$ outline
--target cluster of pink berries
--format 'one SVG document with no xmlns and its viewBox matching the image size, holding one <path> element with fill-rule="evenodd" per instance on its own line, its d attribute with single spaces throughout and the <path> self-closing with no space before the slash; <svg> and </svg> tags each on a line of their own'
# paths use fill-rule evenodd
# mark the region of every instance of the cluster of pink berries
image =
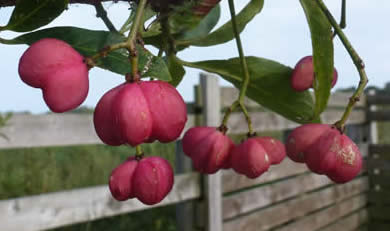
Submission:
<svg viewBox="0 0 390 231">
<path fill-rule="evenodd" d="M 293 130 L 289 136 L 286 143 L 287 154 L 293 161 L 306 164 L 310 170 L 318 174 L 325 174 L 332 180 L 337 183 L 344 183 L 349 181 L 358 175 L 362 167 L 362 156 L 356 144 L 348 137 L 337 129 L 330 125 L 322 124 L 305 124 Z"/>
<path fill-rule="evenodd" d="M 194 127 L 186 132 L 183 139 L 183 151 L 192 159 L 194 168 L 201 173 L 212 174 L 221 169 L 233 168 L 236 172 L 251 178 L 256 178 L 268 170 L 271 165 L 280 164 L 287 154 L 293 161 L 305 163 L 313 172 L 326 175 L 335 182 L 344 183 L 351 180 L 360 172 L 362 165 L 362 157 L 357 146 L 348 137 L 329 125 L 319 124 L 306 124 L 295 129 L 288 138 L 286 149 L 283 143 L 271 137 L 251 137 L 236 146 L 229 137 L 225 135 L 226 129 L 211 127 Z M 125 144 L 135 146 L 157 140 L 164 143 L 176 140 L 180 135 L 187 120 L 186 105 L 177 90 L 169 84 L 162 81 L 142 81 L 134 78 L 133 81 L 124 83 L 105 93 L 98 103 L 94 113 L 94 122 L 96 133 L 105 144 L 115 146 Z M 30 46 L 20 59 L 19 72 L 21 79 L 30 86 L 42 89 L 45 102 L 53 112 L 64 112 L 76 108 L 84 101 L 88 93 L 88 67 L 83 56 L 66 43 L 60 40 L 47 38 L 38 41 Z M 174 178 L 172 168 L 168 162 L 159 156 L 145 157 L 140 155 L 129 158 L 113 170 L 109 182 L 109 188 L 114 198 L 121 201 L 136 197 L 142 202 L 149 205 L 158 203 L 172 190 Z M 301 91 L 312 87 L 314 79 L 312 57 L 305 57 L 296 66 L 291 79 L 292 88 Z M 338 80 L 336 70 L 332 85 Z"/>
<path fill-rule="evenodd" d="M 285 146 L 279 141 L 270 137 L 251 137 L 240 144 L 235 146 L 231 139 L 222 132 L 223 129 L 212 127 L 195 127 L 188 130 L 183 137 L 183 152 L 192 159 L 194 168 L 201 173 L 212 174 L 221 169 L 227 169 L 232 168 L 238 173 L 243 174 L 250 178 L 255 178 L 267 171 L 271 164 L 277 164 L 281 162 L 286 155 Z"/>
<path fill-rule="evenodd" d="M 104 143 L 115 146 L 125 144 L 135 146 L 157 140 L 161 142 L 171 142 L 177 139 L 181 133 L 187 120 L 186 105 L 177 90 L 169 84 L 161 81 L 141 81 L 136 79 L 132 82 L 126 82 L 108 91 L 99 101 L 94 113 L 94 123 L 97 134 Z M 89 68 L 85 62 L 85 58 L 65 42 L 57 39 L 46 38 L 36 42 L 29 47 L 21 57 L 19 65 L 19 73 L 22 80 L 30 86 L 42 89 L 45 102 L 53 112 L 65 112 L 76 108 L 84 101 L 88 93 L 89 84 L 88 77 Z M 109 183 L 112 196 L 118 200 L 124 200 L 135 197 L 146 204 L 154 204 L 160 202 L 169 192 L 173 185 L 173 170 L 169 163 L 160 157 L 146 157 L 138 156 L 134 158 L 130 158 L 113 170 Z"/>
</svg>

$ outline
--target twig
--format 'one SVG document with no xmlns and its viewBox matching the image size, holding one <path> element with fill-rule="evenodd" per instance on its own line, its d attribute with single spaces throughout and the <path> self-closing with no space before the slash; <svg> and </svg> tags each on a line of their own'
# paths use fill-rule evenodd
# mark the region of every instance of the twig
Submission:
<svg viewBox="0 0 390 231">
<path fill-rule="evenodd" d="M 340 39 L 350 56 L 353 62 L 356 67 L 360 77 L 360 81 L 358 87 L 354 93 L 351 97 L 344 113 L 339 121 L 335 123 L 336 127 L 342 131 L 344 130 L 345 124 L 349 117 L 355 104 L 360 100 L 360 97 L 363 92 L 366 85 L 367 85 L 368 79 L 365 71 L 365 67 L 364 63 L 358 54 L 349 41 L 341 28 L 322 0 L 316 0 L 318 5 L 326 16 L 333 27 L 337 35 Z"/>
<path fill-rule="evenodd" d="M 103 6 L 101 1 L 95 1 L 94 6 L 96 10 L 96 16 L 102 19 L 102 20 L 106 26 L 109 30 L 109 31 L 114 32 L 118 32 L 114 25 L 113 24 L 110 20 L 107 15 L 107 13 Z"/>
<path fill-rule="evenodd" d="M 253 130 L 250 116 L 244 104 L 244 100 L 249 83 L 250 79 L 249 71 L 248 68 L 244 54 L 239 32 L 237 26 L 236 15 L 235 11 L 234 2 L 233 0 L 229 0 L 229 6 L 231 17 L 232 22 L 233 30 L 235 37 L 237 47 L 239 54 L 242 70 L 244 73 L 244 80 L 242 84 L 237 102 L 232 105 L 232 110 L 235 104 L 238 104 L 244 114 L 248 124 L 248 128 L 249 134 L 253 134 Z M 224 118 L 225 123 L 226 123 L 229 115 L 227 114 L 226 118 Z M 225 125 L 227 124 L 222 124 Z"/>
</svg>

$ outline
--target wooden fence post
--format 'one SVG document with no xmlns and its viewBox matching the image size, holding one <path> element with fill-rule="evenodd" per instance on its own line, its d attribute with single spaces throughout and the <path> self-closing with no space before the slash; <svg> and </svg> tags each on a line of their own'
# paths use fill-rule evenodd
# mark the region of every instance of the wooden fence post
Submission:
<svg viewBox="0 0 390 231">
<path fill-rule="evenodd" d="M 192 231 L 194 227 L 194 203 L 191 201 L 186 201 L 176 204 L 176 229 L 180 231 Z M 175 147 L 176 153 L 175 165 L 176 167 L 176 174 L 187 173 L 192 170 L 192 163 L 190 159 L 184 154 L 182 146 L 182 141 L 178 140 Z"/>
<path fill-rule="evenodd" d="M 204 195 L 206 202 L 206 231 L 222 231 L 222 198 L 221 175 L 221 171 L 211 175 L 204 175 Z M 204 126 L 218 126 L 220 122 L 221 105 L 220 104 L 220 90 L 217 77 L 213 76 L 209 74 L 200 74 L 200 83 L 202 91 L 203 109 Z"/>
</svg>

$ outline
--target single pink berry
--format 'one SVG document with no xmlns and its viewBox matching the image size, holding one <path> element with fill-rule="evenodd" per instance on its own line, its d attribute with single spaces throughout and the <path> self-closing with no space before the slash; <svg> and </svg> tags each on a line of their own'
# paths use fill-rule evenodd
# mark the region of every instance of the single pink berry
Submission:
<svg viewBox="0 0 390 231">
<path fill-rule="evenodd" d="M 283 143 L 278 140 L 271 137 L 256 137 L 255 140 L 262 145 L 262 146 L 268 155 L 271 161 L 272 166 L 273 165 L 281 163 L 284 159 L 286 155 L 286 151 L 285 146 Z"/>
<path fill-rule="evenodd" d="M 123 201 L 129 199 L 134 198 L 133 188 L 132 183 L 133 175 L 138 164 L 138 161 L 134 158 L 130 158 L 121 164 L 112 171 L 109 181 L 109 188 L 112 195 L 115 199 L 119 201 Z"/>
<path fill-rule="evenodd" d="M 313 57 L 311 56 L 306 56 L 301 59 L 296 65 L 291 76 L 290 83 L 292 88 L 296 91 L 301 92 L 299 91 L 304 91 L 312 87 L 313 87 L 313 83 L 315 78 L 313 62 Z M 334 69 L 334 73 L 332 81 L 332 88 L 336 84 L 338 76 L 336 69 Z"/>
<path fill-rule="evenodd" d="M 305 154 L 305 161 L 309 169 L 314 172 L 318 174 L 327 174 L 335 168 L 336 160 L 336 155 L 340 150 L 342 145 L 342 136 L 339 130 L 335 128 L 332 128 L 321 135 L 319 139 L 316 140 L 311 147 L 309 147 Z"/>
<path fill-rule="evenodd" d="M 336 183 L 345 183 L 351 180 L 357 176 L 361 170 L 363 161 L 362 156 L 357 146 L 350 138 L 345 135 L 341 135 L 339 142 L 335 148 L 339 148 L 335 153 L 336 161 L 333 170 L 327 173 L 327 176 Z"/>
<path fill-rule="evenodd" d="M 179 137 L 187 120 L 186 105 L 176 89 L 168 84 L 161 81 L 152 81 L 144 82 L 140 81 L 133 83 L 125 83 L 107 92 L 99 101 L 94 113 L 94 123 L 95 129 L 100 139 L 105 143 L 109 145 L 120 145 L 125 143 L 134 146 L 147 142 L 152 142 L 155 140 L 162 142 L 169 142 L 173 141 Z"/>
<path fill-rule="evenodd" d="M 306 124 L 298 127 L 293 130 L 289 135 L 286 142 L 286 148 L 287 156 L 292 160 L 296 162 L 303 163 L 305 162 L 305 155 L 309 147 L 315 142 L 316 142 L 323 133 L 331 129 L 331 126 L 327 124 Z"/>
<path fill-rule="evenodd" d="M 44 101 L 53 112 L 64 112 L 78 107 L 85 99 L 88 93 L 89 88 L 88 73 L 88 67 L 84 61 L 84 57 L 81 55 L 68 44 L 61 40 L 49 38 L 45 38 L 33 43 L 24 53 L 20 59 L 19 64 L 19 74 L 23 82 L 33 87 L 42 89 Z"/>
<path fill-rule="evenodd" d="M 158 139 L 161 142 L 171 142 L 177 139 L 180 135 L 184 127 L 187 120 L 186 104 L 181 96 L 173 86 L 165 82 L 157 80 L 155 81 L 144 81 L 139 84 L 148 103 L 153 123 L 151 136 L 150 136 L 148 141 L 151 142 Z"/>
<path fill-rule="evenodd" d="M 135 197 L 145 204 L 152 205 L 158 203 L 164 199 L 171 190 L 173 186 L 174 181 L 174 177 L 173 170 L 169 162 L 160 157 L 154 156 L 152 157 L 147 157 L 140 160 L 136 169 L 132 180 L 132 184 L 133 190 Z"/>
<path fill-rule="evenodd" d="M 255 178 L 267 171 L 271 164 L 271 160 L 266 151 L 260 143 L 254 138 L 250 138 L 238 145 L 232 150 L 231 154 L 231 158 L 232 168 L 238 173 L 246 175 L 249 178 Z"/>
<path fill-rule="evenodd" d="M 118 128 L 117 122 L 113 115 L 114 113 L 112 105 L 118 93 L 125 84 L 122 84 L 112 89 L 105 93 L 98 103 L 95 109 L 94 114 L 94 125 L 96 133 L 103 142 L 108 145 L 117 146 L 127 142 L 122 138 Z"/>
<path fill-rule="evenodd" d="M 119 91 L 113 100 L 112 105 L 112 116 L 116 124 L 117 132 L 119 132 L 123 140 L 132 146 L 135 146 L 145 142 L 151 136 L 153 123 L 152 117 L 149 105 L 145 97 L 141 88 L 138 83 L 126 83 Z"/>
<path fill-rule="evenodd" d="M 234 145 L 230 138 L 214 127 L 195 127 L 188 130 L 185 134 L 183 138 L 183 149 L 184 153 L 192 159 L 194 168 L 198 171 L 202 173 L 208 174 L 212 174 L 216 172 L 222 168 L 229 168 L 231 164 L 230 163 L 230 152 Z"/>
</svg>

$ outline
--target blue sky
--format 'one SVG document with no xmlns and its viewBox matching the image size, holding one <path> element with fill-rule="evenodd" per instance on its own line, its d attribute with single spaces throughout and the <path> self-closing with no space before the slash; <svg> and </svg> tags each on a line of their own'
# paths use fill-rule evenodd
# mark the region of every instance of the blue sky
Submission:
<svg viewBox="0 0 390 231">
<path fill-rule="evenodd" d="M 311 46 L 309 30 L 299 1 L 273 0 L 266 1 L 262 12 L 246 28 L 242 35 L 245 54 L 273 59 L 293 67 L 300 58 L 311 54 Z M 356 49 L 366 63 L 366 70 L 370 80 L 369 84 L 381 87 L 389 80 L 390 62 L 390 31 L 386 22 L 390 22 L 390 1 L 386 0 L 367 1 L 363 0 L 346 1 L 348 6 L 347 18 L 347 28 L 345 32 Z M 48 110 L 43 101 L 41 91 L 30 87 L 21 82 L 17 73 L 18 61 L 27 46 L 13 46 L 0 44 L 0 67 L 1 71 L 0 96 L 0 112 L 9 111 L 30 111 L 34 113 L 42 113 Z M 64 13 L 47 27 L 60 26 L 73 26 L 91 29 L 105 29 L 104 24 L 95 15 L 94 7 L 83 5 L 72 5 Z M 90 91 L 87 99 L 82 105 L 93 107 L 105 92 L 123 81 L 121 76 L 94 67 L 90 74 Z M 335 45 L 335 65 L 339 74 L 339 78 L 336 88 L 342 88 L 357 85 L 359 79 L 357 71 L 341 43 L 336 38 Z M 224 59 L 238 56 L 234 41 L 225 44 L 207 48 L 191 48 L 179 54 L 180 58 L 190 61 L 213 59 Z M 187 73 L 185 78 L 178 88 L 186 101 L 193 101 L 193 85 L 198 83 L 199 70 L 187 69 Z M 109 3 L 104 5 L 117 28 L 125 21 L 128 12 L 126 3 L 115 4 Z M 327 0 L 326 3 L 337 19 L 339 18 L 341 1 Z M 0 8 L 0 25 L 6 24 L 13 8 Z M 219 26 L 229 19 L 227 1 L 222 2 L 222 18 Z M 19 34 L 9 32 L 1 32 L 0 36 L 4 38 L 11 38 Z M 248 1 L 236 1 L 239 11 Z M 229 84 L 221 80 L 221 84 L 227 85 Z"/>
</svg>

